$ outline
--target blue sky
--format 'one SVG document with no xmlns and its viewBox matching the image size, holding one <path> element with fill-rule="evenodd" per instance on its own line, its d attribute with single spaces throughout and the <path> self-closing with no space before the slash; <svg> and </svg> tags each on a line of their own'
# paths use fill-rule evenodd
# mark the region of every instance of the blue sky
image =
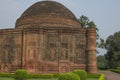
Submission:
<svg viewBox="0 0 120 80">
<path fill-rule="evenodd" d="M 52 0 L 55 1 L 62 3 L 64 5 L 74 13 L 77 18 L 78 18 L 83 14 L 89 17 L 89 19 L 95 22 L 99 30 L 99 33 L 101 37 L 105 39 L 110 35 L 117 31 L 120 31 L 120 0 Z M 42 0 L 1 0 L 0 5 L 0 26 L 1 30 L 3 28 L 13 28 L 15 27 L 15 23 L 16 21 L 21 15 L 28 7 L 36 2 L 40 1 Z"/>
</svg>

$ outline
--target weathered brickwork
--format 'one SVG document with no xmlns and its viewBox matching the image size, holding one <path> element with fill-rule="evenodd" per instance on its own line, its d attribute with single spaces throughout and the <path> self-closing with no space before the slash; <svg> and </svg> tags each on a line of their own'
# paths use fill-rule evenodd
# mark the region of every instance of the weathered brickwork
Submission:
<svg viewBox="0 0 120 80">
<path fill-rule="evenodd" d="M 26 69 L 28 72 L 33 73 L 56 73 L 60 72 L 60 73 L 72 71 L 77 69 L 81 69 L 85 70 L 90 73 L 97 73 L 96 58 L 96 29 L 94 28 L 83 28 L 81 27 L 79 22 L 71 12 L 65 7 L 63 5 L 53 1 L 44 1 L 36 3 L 26 10 L 22 15 L 16 22 L 16 27 L 13 29 L 6 29 L 0 30 L 0 72 L 13 72 L 17 69 Z M 57 12 L 57 8 L 60 8 L 60 11 Z M 46 10 L 50 11 L 48 12 L 50 13 L 46 13 Z M 51 8 L 48 9 L 49 5 Z M 56 9 L 54 9 L 55 7 L 56 5 Z"/>
</svg>

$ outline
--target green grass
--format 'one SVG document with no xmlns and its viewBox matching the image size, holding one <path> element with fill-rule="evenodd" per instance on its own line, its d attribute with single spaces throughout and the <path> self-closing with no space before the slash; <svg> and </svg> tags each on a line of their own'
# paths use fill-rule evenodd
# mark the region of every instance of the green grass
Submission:
<svg viewBox="0 0 120 80">
<path fill-rule="evenodd" d="M 26 79 L 29 80 L 59 80 L 56 78 L 52 78 L 54 79 Z M 15 80 L 12 78 L 4 78 L 0 77 L 0 80 Z"/>
<path fill-rule="evenodd" d="M 54 79 L 26 79 L 29 80 L 59 80 L 56 78 L 52 78 Z M 0 80 L 15 80 L 12 78 L 0 78 Z M 85 80 L 98 80 L 98 78 L 88 78 Z"/>
<path fill-rule="evenodd" d="M 51 79 L 26 79 L 29 80 L 53 80 Z"/>
<path fill-rule="evenodd" d="M 51 79 L 26 79 L 29 80 L 53 80 Z"/>
<path fill-rule="evenodd" d="M 0 80 L 15 80 L 12 78 L 4 78 L 0 77 Z"/>
<path fill-rule="evenodd" d="M 98 80 L 98 78 L 88 78 L 85 80 Z"/>
</svg>

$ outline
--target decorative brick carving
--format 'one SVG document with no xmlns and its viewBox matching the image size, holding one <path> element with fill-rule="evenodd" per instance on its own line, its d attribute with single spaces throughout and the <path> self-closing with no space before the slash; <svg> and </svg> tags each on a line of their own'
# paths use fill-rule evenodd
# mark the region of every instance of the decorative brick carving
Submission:
<svg viewBox="0 0 120 80">
<path fill-rule="evenodd" d="M 20 69 L 26 69 L 28 72 L 33 73 L 56 73 L 61 72 L 59 73 L 69 72 L 78 69 L 82 69 L 87 71 L 90 73 L 97 73 L 96 58 L 96 32 L 95 28 L 81 28 L 79 21 L 78 21 L 72 13 L 67 8 L 60 4 L 56 2 L 50 1 L 42 1 L 42 2 L 38 2 L 37 5 L 35 4 L 26 11 L 24 13 L 16 22 L 16 27 L 12 29 L 6 29 L 0 30 L 0 72 L 15 72 L 15 70 Z M 45 9 L 40 7 L 42 3 L 46 4 L 46 6 L 50 6 L 52 8 L 49 8 L 45 7 Z M 39 12 L 32 12 L 34 11 L 38 10 L 37 11 Z M 55 8 L 60 8 L 59 10 Z M 55 5 L 50 5 L 53 4 Z M 40 13 L 39 11 L 40 8 Z"/>
</svg>

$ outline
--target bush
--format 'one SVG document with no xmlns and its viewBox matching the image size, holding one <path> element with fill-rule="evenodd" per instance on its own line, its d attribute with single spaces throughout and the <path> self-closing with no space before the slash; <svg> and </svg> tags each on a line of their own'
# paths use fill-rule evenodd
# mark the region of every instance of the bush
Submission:
<svg viewBox="0 0 120 80">
<path fill-rule="evenodd" d="M 102 73 L 98 80 L 106 80 L 105 77 L 104 73 L 103 75 Z"/>
<path fill-rule="evenodd" d="M 73 73 L 77 74 L 80 78 L 82 80 L 86 80 L 87 76 L 87 72 L 83 70 L 74 70 Z"/>
<path fill-rule="evenodd" d="M 0 73 L 0 77 L 2 77 L 13 78 L 14 76 L 14 74 L 12 73 Z"/>
<path fill-rule="evenodd" d="M 55 78 L 59 78 L 60 74 L 61 73 L 54 73 L 53 76 Z"/>
<path fill-rule="evenodd" d="M 39 79 L 37 78 L 42 79 L 49 79 L 53 78 L 53 74 L 30 74 L 29 73 L 28 78 L 36 78 Z"/>
<path fill-rule="evenodd" d="M 115 68 L 119 70 L 120 70 L 120 67 Z"/>
<path fill-rule="evenodd" d="M 101 74 L 88 74 L 87 77 L 90 78 L 99 78 Z"/>
<path fill-rule="evenodd" d="M 71 73 L 63 73 L 65 74 L 61 74 L 59 77 L 59 80 L 80 80 L 80 78 L 77 74 Z"/>
<path fill-rule="evenodd" d="M 23 80 L 27 79 L 28 75 L 26 70 L 16 70 L 15 75 L 14 76 L 15 80 Z"/>
<path fill-rule="evenodd" d="M 110 69 L 110 71 L 118 73 L 120 73 L 120 70 L 116 69 Z"/>
</svg>

